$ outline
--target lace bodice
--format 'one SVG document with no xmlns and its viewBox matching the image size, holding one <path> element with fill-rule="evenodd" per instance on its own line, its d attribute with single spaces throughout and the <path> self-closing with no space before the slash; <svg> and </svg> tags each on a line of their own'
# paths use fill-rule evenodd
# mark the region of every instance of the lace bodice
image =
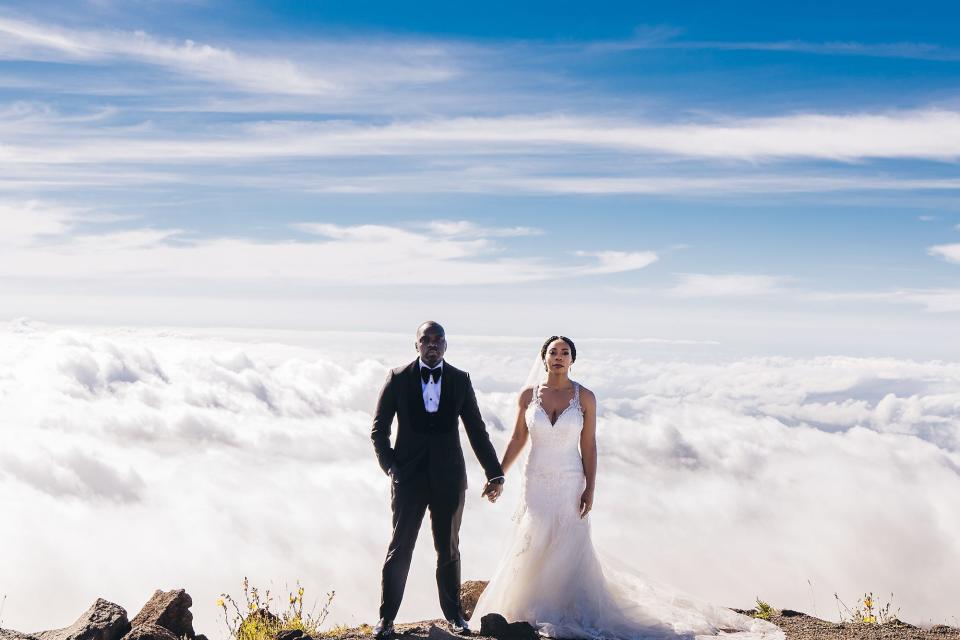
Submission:
<svg viewBox="0 0 960 640">
<path fill-rule="evenodd" d="M 574 392 L 569 404 L 558 416 L 555 423 L 551 423 L 550 418 L 540 399 L 541 384 L 534 388 L 533 397 L 526 410 L 525 418 L 531 441 L 531 448 L 527 463 L 527 471 L 573 472 L 582 473 L 582 465 L 579 448 L 580 437 L 583 426 L 583 413 L 580 401 L 580 384 L 573 382 Z"/>
</svg>

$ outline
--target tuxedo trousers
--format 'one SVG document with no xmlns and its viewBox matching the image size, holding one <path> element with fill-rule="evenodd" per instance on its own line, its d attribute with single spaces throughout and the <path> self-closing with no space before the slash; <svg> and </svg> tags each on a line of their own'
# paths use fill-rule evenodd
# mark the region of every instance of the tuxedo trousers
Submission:
<svg viewBox="0 0 960 640">
<path fill-rule="evenodd" d="M 436 578 L 441 609 L 446 619 L 461 617 L 459 593 L 461 576 L 459 546 L 459 534 L 466 493 L 458 487 L 433 487 L 427 469 L 421 469 L 414 476 L 392 482 L 391 502 L 392 514 L 392 536 L 382 571 L 382 594 L 379 617 L 389 620 L 395 620 L 401 603 L 416 541 L 425 513 L 429 509 L 433 538 L 437 556 Z"/>
</svg>

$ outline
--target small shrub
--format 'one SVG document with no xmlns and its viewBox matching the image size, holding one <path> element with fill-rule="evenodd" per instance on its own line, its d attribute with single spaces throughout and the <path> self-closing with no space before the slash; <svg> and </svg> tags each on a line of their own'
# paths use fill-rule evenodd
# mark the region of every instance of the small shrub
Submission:
<svg viewBox="0 0 960 640">
<path fill-rule="evenodd" d="M 235 640 L 272 640 L 278 632 L 285 630 L 299 630 L 312 637 L 319 637 L 325 635 L 320 629 L 329 614 L 329 608 L 335 594 L 333 591 L 326 594 L 326 600 L 317 614 L 315 604 L 312 612 L 303 613 L 304 588 L 297 581 L 297 591 L 289 593 L 285 608 L 279 609 L 277 614 L 272 611 L 273 599 L 268 589 L 262 597 L 258 588 L 249 584 L 249 580 L 245 577 L 243 581 L 243 589 L 245 606 L 241 608 L 240 604 L 226 592 L 216 601 L 217 606 L 223 609 L 224 621 L 231 637 Z"/>
<path fill-rule="evenodd" d="M 769 620 L 774 611 L 770 604 L 757 597 L 756 600 L 756 611 L 753 615 L 753 617 L 766 620 Z"/>
</svg>

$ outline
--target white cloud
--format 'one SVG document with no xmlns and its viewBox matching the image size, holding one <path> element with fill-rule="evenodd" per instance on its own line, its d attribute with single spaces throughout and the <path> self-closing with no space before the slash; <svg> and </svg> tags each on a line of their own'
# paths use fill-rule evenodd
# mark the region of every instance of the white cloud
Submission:
<svg viewBox="0 0 960 640">
<path fill-rule="evenodd" d="M 928 311 L 937 313 L 960 312 L 960 289 L 937 289 L 919 290 L 920 289 L 897 292 L 897 296 L 909 302 L 923 305 Z"/>
<path fill-rule="evenodd" d="M 949 262 L 960 263 L 960 243 L 951 244 L 937 245 L 928 248 L 928 254 L 934 256 L 940 257 Z"/>
<path fill-rule="evenodd" d="M 585 251 L 577 251 L 574 255 L 594 258 L 600 263 L 595 266 L 582 268 L 582 273 L 600 274 L 607 273 L 617 273 L 645 268 L 658 260 L 658 255 L 651 251 L 634 252 L 612 251 L 591 252 Z"/>
<path fill-rule="evenodd" d="M 209 635 L 222 624 L 213 601 L 223 591 L 237 592 L 243 575 L 278 592 L 299 577 L 311 597 L 336 588 L 332 622 L 371 622 L 378 600 L 379 571 L 389 532 L 389 489 L 369 446 L 370 413 L 386 368 L 411 359 L 410 335 L 206 330 L 64 332 L 21 322 L 0 328 L 0 396 L 3 400 L 0 494 L 5 516 L 0 522 L 0 564 L 7 569 L 5 626 L 29 630 L 68 622 L 101 594 L 133 610 L 158 586 L 185 586 L 193 596 L 196 627 Z M 907 622 L 948 621 L 954 610 L 959 577 L 942 559 L 960 553 L 955 497 L 960 488 L 960 366 L 949 362 L 832 356 L 806 359 L 776 357 L 694 362 L 649 357 L 654 346 L 639 336 L 635 342 L 578 338 L 576 376 L 600 398 L 600 479 L 592 531 L 601 550 L 657 579 L 722 605 L 747 607 L 758 592 L 776 606 L 809 609 L 811 579 L 820 616 L 832 617 L 832 593 L 894 592 Z M 471 370 L 488 424 L 511 425 L 516 393 L 539 339 L 451 337 L 450 361 Z M 465 579 L 487 577 L 501 550 L 493 542 L 506 536 L 520 488 L 516 473 L 508 474 L 506 495 L 498 505 L 485 504 L 474 491 L 481 473 L 465 444 L 471 485 L 461 538 Z M 401 619 L 436 617 L 433 550 L 427 534 L 419 542 Z M 883 547 L 884 563 L 850 563 L 864 552 L 864 539 Z M 162 544 L 165 562 L 157 564 L 136 550 Z M 510 432 L 492 429 L 495 446 L 502 451 Z M 122 564 L 101 562 L 110 553 L 128 559 Z M 228 557 L 231 562 L 197 563 L 202 557 Z M 709 534 L 690 524 L 710 520 Z"/>
<path fill-rule="evenodd" d="M 445 236 L 473 236 L 496 237 L 513 237 L 542 235 L 544 231 L 536 228 L 519 226 L 511 227 L 483 227 L 472 222 L 464 220 L 455 221 L 449 220 L 435 220 L 424 224 L 425 228 L 435 233 Z"/>
<path fill-rule="evenodd" d="M 410 83 L 427 83 L 450 79 L 455 73 L 448 58 L 439 47 L 426 45 L 388 44 L 365 42 L 317 45 L 311 57 L 324 60 L 324 67 L 302 60 L 242 53 L 229 48 L 196 42 L 192 40 L 165 40 L 141 31 L 113 31 L 77 30 L 0 16 L 0 34 L 5 36 L 0 44 L 0 58 L 74 63 L 111 62 L 121 64 L 130 62 L 156 66 L 192 78 L 224 85 L 242 91 L 254 93 L 305 95 L 348 94 L 360 85 L 377 86 Z"/>
<path fill-rule="evenodd" d="M 425 231 L 385 225 L 342 225 L 319 223 L 296 224 L 296 229 L 324 239 L 265 241 L 223 237 L 196 239 L 177 229 L 136 228 L 98 233 L 64 234 L 73 214 L 55 206 L 28 202 L 20 208 L 16 203 L 5 204 L 11 233 L 0 274 L 6 277 L 77 280 L 107 278 L 139 282 L 145 288 L 148 280 L 177 279 L 185 283 L 204 279 L 253 283 L 282 280 L 292 280 L 320 285 L 420 285 L 430 274 L 443 273 L 443 285 L 458 285 L 525 282 L 631 271 L 644 268 L 657 259 L 654 252 L 578 252 L 579 259 L 552 259 L 546 256 L 505 257 L 492 239 L 520 235 L 516 228 L 492 229 L 443 222 L 439 233 L 428 225 Z M 60 231 L 61 237 L 40 243 L 34 241 L 42 230 Z"/>
<path fill-rule="evenodd" d="M 668 291 L 673 295 L 684 297 L 733 297 L 767 295 L 780 292 L 785 278 L 775 276 L 752 274 L 709 274 L 687 273 L 678 275 L 679 282 Z"/>
<path fill-rule="evenodd" d="M 347 121 L 329 122 L 276 122 L 220 127 L 214 132 L 183 137 L 170 131 L 162 140 L 154 133 L 147 137 L 116 132 L 110 145 L 101 144 L 102 132 L 73 135 L 69 143 L 55 142 L 5 145 L 0 159 L 13 165 L 39 163 L 150 162 L 192 163 L 220 159 L 251 161 L 282 158 L 381 155 L 428 155 L 440 153 L 456 158 L 494 153 L 508 156 L 519 151 L 549 153 L 558 149 L 601 149 L 621 153 L 656 154 L 704 159 L 772 160 L 802 158 L 849 162 L 874 158 L 907 158 L 950 161 L 960 156 L 960 112 L 944 110 L 919 110 L 887 113 L 805 114 L 759 119 L 726 119 L 701 123 L 649 122 L 551 115 L 484 118 L 446 118 L 418 121 L 402 121 L 380 125 Z"/>
</svg>

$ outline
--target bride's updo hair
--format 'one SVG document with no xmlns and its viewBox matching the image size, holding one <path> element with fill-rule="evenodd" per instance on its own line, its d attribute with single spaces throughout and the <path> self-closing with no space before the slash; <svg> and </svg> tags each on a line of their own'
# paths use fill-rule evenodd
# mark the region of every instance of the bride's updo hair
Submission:
<svg viewBox="0 0 960 640">
<path fill-rule="evenodd" d="M 543 344 L 540 352 L 541 360 L 544 361 L 549 345 L 556 340 L 562 340 L 570 347 L 572 362 L 576 362 L 576 348 L 573 342 L 570 338 L 563 336 L 555 335 L 548 338 Z"/>
</svg>

